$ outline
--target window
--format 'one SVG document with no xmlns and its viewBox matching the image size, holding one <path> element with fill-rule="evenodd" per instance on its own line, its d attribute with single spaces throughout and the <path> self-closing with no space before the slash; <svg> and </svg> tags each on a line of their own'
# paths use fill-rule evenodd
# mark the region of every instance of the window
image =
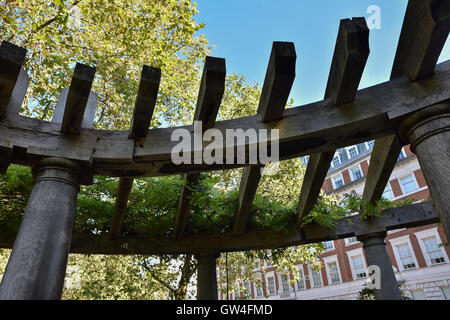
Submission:
<svg viewBox="0 0 450 320">
<path fill-rule="evenodd" d="M 448 287 L 442 287 L 440 288 L 445 300 L 450 300 L 450 287 L 446 286 Z"/>
<path fill-rule="evenodd" d="M 334 249 L 334 245 L 333 241 L 327 241 L 323 242 L 325 249 L 325 251 L 329 251 Z"/>
<path fill-rule="evenodd" d="M 332 261 L 327 263 L 328 271 L 331 283 L 332 284 L 340 283 L 341 281 L 339 272 L 338 267 L 336 261 Z"/>
<path fill-rule="evenodd" d="M 437 243 L 436 238 L 435 236 L 431 236 L 423 239 L 422 240 L 431 263 L 431 265 L 442 264 L 440 263 L 445 263 L 445 260 L 443 255 L 442 250 Z"/>
<path fill-rule="evenodd" d="M 426 300 L 424 290 L 422 289 L 418 289 L 416 290 L 412 290 L 411 293 L 413 299 L 416 300 Z"/>
<path fill-rule="evenodd" d="M 357 256 L 352 256 L 350 257 L 353 275 L 355 280 L 358 279 L 362 279 L 367 277 L 366 272 L 366 270 L 362 255 L 355 255 Z"/>
<path fill-rule="evenodd" d="M 412 174 L 410 174 L 410 175 L 400 179 L 403 190 L 405 194 L 409 194 L 409 193 L 413 192 L 418 189 L 418 186 L 416 181 Z"/>
<path fill-rule="evenodd" d="M 358 180 L 359 179 L 363 177 L 363 175 L 360 167 L 358 165 L 358 167 L 351 169 L 351 173 L 352 181 Z"/>
<path fill-rule="evenodd" d="M 240 300 L 240 293 L 241 292 L 238 291 L 234 292 L 234 300 Z"/>
<path fill-rule="evenodd" d="M 321 287 L 322 285 L 322 281 L 321 272 L 319 271 L 317 271 L 312 268 L 311 267 L 311 272 L 313 285 L 314 289 L 316 287 Z"/>
<path fill-rule="evenodd" d="M 245 290 L 246 288 L 244 295 L 244 297 L 249 298 L 251 298 L 251 291 L 250 284 L 251 283 L 247 282 L 245 284 Z"/>
<path fill-rule="evenodd" d="M 351 245 L 358 242 L 357 238 L 355 237 L 349 237 L 351 238 L 347 238 L 345 239 L 346 245 Z"/>
<path fill-rule="evenodd" d="M 262 288 L 260 286 L 256 285 L 256 295 L 257 297 L 261 297 L 263 294 Z"/>
<path fill-rule="evenodd" d="M 374 144 L 374 140 L 373 140 L 366 142 L 366 146 L 367 150 L 369 150 L 373 149 Z"/>
<path fill-rule="evenodd" d="M 267 278 L 268 288 L 267 286 L 268 290 L 268 294 L 271 295 L 275 295 L 275 286 L 274 277 L 269 277 Z"/>
<path fill-rule="evenodd" d="M 404 271 L 405 270 L 415 269 L 416 267 L 415 261 L 413 257 L 410 249 L 408 243 L 404 243 L 395 246 L 400 260 L 400 264 Z"/>
<path fill-rule="evenodd" d="M 350 159 L 354 158 L 358 156 L 358 151 L 356 146 L 351 146 L 346 148 L 349 159 Z"/>
<path fill-rule="evenodd" d="M 281 276 L 282 284 L 282 288 L 283 292 L 288 292 L 290 291 L 290 287 L 289 278 L 287 275 L 283 274 Z"/>
<path fill-rule="evenodd" d="M 401 150 L 398 158 L 397 161 L 404 159 L 406 156 L 406 155 L 403 148 Z"/>
<path fill-rule="evenodd" d="M 335 155 L 333 158 L 332 163 L 332 167 L 336 167 L 340 165 L 341 163 L 341 161 L 339 155 Z"/>
<path fill-rule="evenodd" d="M 391 189 L 390 183 L 388 182 L 386 186 L 382 195 L 385 199 L 392 200 L 394 197 L 393 193 Z"/>
<path fill-rule="evenodd" d="M 333 188 L 336 189 L 337 189 L 344 186 L 344 181 L 341 173 L 340 175 L 337 176 L 332 178 Z"/>
<path fill-rule="evenodd" d="M 309 160 L 309 156 L 303 156 L 305 157 L 301 157 L 300 160 L 301 164 L 304 166 L 306 166 L 307 165 Z"/>
<path fill-rule="evenodd" d="M 297 289 L 299 290 L 303 290 L 305 289 L 305 285 L 303 273 L 303 270 L 299 269 L 299 280 L 297 282 Z"/>
</svg>

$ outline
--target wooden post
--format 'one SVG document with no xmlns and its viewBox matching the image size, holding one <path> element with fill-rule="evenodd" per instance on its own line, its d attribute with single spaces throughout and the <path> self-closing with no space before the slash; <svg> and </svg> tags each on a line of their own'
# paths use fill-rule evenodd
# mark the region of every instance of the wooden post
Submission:
<svg viewBox="0 0 450 320">
<path fill-rule="evenodd" d="M 76 199 L 79 188 L 78 178 L 79 168 L 77 164 L 72 161 L 60 158 L 45 158 L 37 163 L 33 170 L 34 176 L 34 186 L 17 236 L 0 287 L 0 299 L 61 299 L 67 262 L 71 241 Z"/>
<path fill-rule="evenodd" d="M 407 140 L 403 142 L 411 143 L 411 149 L 417 156 L 431 194 L 431 197 L 447 237 L 450 238 L 450 151 L 450 100 L 445 103 L 438 104 L 419 111 L 410 116 L 399 126 L 398 133 L 401 138 Z"/>
<path fill-rule="evenodd" d="M 358 240 L 363 242 L 363 244 L 369 266 L 374 265 L 380 267 L 380 281 L 381 279 L 380 289 L 374 288 L 374 295 L 376 300 L 401 300 L 402 298 L 388 254 L 385 243 L 386 232 L 378 232 L 371 234 L 358 236 Z"/>
<path fill-rule="evenodd" d="M 216 273 L 216 261 L 218 257 L 218 253 L 209 253 L 207 254 L 200 254 L 196 256 L 197 262 L 197 300 L 218 300 L 217 278 Z"/>
</svg>

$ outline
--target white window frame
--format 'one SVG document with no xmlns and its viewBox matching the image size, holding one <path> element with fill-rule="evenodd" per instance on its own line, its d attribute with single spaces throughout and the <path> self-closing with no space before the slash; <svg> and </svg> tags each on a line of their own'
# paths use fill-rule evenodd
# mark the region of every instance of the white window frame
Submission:
<svg viewBox="0 0 450 320">
<path fill-rule="evenodd" d="M 326 248 L 326 246 L 324 252 L 328 252 L 336 249 L 335 248 L 334 241 L 332 240 L 328 240 L 330 241 L 324 241 L 323 243 L 325 247 L 325 243 L 331 243 L 331 248 Z"/>
<path fill-rule="evenodd" d="M 347 251 L 346 252 L 348 259 L 349 264 L 352 272 L 352 276 L 353 280 L 361 280 L 366 279 L 368 275 L 367 264 L 365 260 L 364 253 L 362 248 L 359 248 L 355 249 Z M 351 257 L 354 257 L 359 255 L 361 255 L 362 260 L 365 268 L 366 278 L 356 278 L 356 274 L 352 263 Z"/>
<path fill-rule="evenodd" d="M 374 141 L 373 142 L 372 149 L 370 148 L 369 144 L 370 143 L 366 141 L 365 144 L 367 150 L 372 150 L 374 145 L 375 140 L 371 140 L 370 142 Z"/>
<path fill-rule="evenodd" d="M 254 288 L 255 296 L 258 297 L 262 297 L 264 296 L 263 287 L 258 287 L 257 283 L 252 283 L 253 286 L 254 284 Z"/>
<path fill-rule="evenodd" d="M 291 275 L 287 274 L 280 273 L 279 276 L 279 283 L 281 284 L 280 288 L 282 293 L 288 293 L 292 291 L 292 288 L 290 280 L 290 276 Z M 288 290 L 286 291 L 284 290 L 283 277 L 284 276 L 288 277 L 287 278 Z"/>
<path fill-rule="evenodd" d="M 403 236 L 390 239 L 389 240 L 389 241 L 393 249 L 394 255 L 398 266 L 400 271 L 404 271 L 415 270 L 419 268 L 419 266 L 415 253 L 411 244 L 410 238 L 408 234 Z M 410 251 L 412 255 L 413 260 L 415 264 L 415 268 L 409 269 L 404 269 L 403 264 L 399 255 L 398 252 L 397 245 L 407 244 Z"/>
<path fill-rule="evenodd" d="M 333 185 L 333 190 L 334 190 L 338 189 L 335 184 L 334 178 L 340 177 L 343 183 L 344 184 L 340 187 L 338 188 L 343 188 L 341 187 L 345 186 L 345 182 L 343 177 L 342 172 L 336 175 L 331 177 L 332 187 Z"/>
<path fill-rule="evenodd" d="M 353 146 L 349 146 L 345 147 L 345 149 L 347 153 L 348 159 L 350 160 L 358 157 L 359 155 L 359 151 L 357 145 L 351 145 Z M 351 157 L 349 150 L 353 148 L 354 147 L 356 151 L 356 155 L 355 157 Z"/>
<path fill-rule="evenodd" d="M 348 170 L 350 175 L 351 181 L 353 181 L 358 180 L 354 177 L 353 172 L 353 170 L 358 169 L 361 173 L 361 178 L 357 178 L 360 179 L 365 176 L 364 175 L 364 174 L 361 167 L 360 162 L 358 165 L 353 167 L 349 168 L 349 170 Z"/>
<path fill-rule="evenodd" d="M 438 244 L 442 244 L 442 239 L 441 239 L 437 230 L 437 226 L 432 228 L 421 231 L 415 232 L 414 235 L 416 236 L 427 266 L 436 266 L 444 264 L 449 262 L 449 259 L 447 255 L 446 251 L 444 247 L 440 247 L 444 258 L 444 263 L 436 264 L 431 264 L 431 261 L 428 254 L 427 250 L 423 241 L 424 238 L 435 236 Z"/>
<path fill-rule="evenodd" d="M 337 256 L 338 255 L 330 255 L 332 256 L 323 257 L 323 261 L 325 266 L 325 269 L 328 281 L 328 285 L 332 285 L 342 283 L 342 275 L 341 275 L 339 262 Z M 339 282 L 332 283 L 332 279 L 330 271 L 328 264 L 333 262 L 337 263 L 336 264 L 337 269 L 339 278 Z"/>
<path fill-rule="evenodd" d="M 345 238 L 345 245 L 348 246 L 353 245 L 359 243 L 359 241 L 357 240 L 353 242 L 349 242 L 349 239 L 355 238 L 356 240 L 356 236 L 354 237 Z"/>
<path fill-rule="evenodd" d="M 271 274 L 267 274 L 265 277 L 266 287 L 266 291 L 269 296 L 272 296 L 277 295 L 276 281 L 275 280 L 276 275 L 272 272 Z M 274 287 L 274 293 L 271 294 L 269 290 L 269 278 L 272 278 L 273 280 L 273 285 L 274 283 L 273 289 Z"/>
<path fill-rule="evenodd" d="M 416 178 L 414 172 L 411 172 L 411 173 L 398 178 L 397 180 L 398 180 L 400 187 L 402 191 L 402 196 L 403 196 L 415 193 L 421 190 L 420 189 L 420 188 Z M 417 189 L 408 193 L 406 193 L 402 182 L 401 179 L 403 179 L 408 177 L 411 176 L 412 176 L 413 180 L 416 185 Z"/>
<path fill-rule="evenodd" d="M 392 186 L 391 185 L 389 180 L 386 185 L 384 191 L 383 189 L 382 197 L 387 190 L 385 189 L 389 188 L 389 190 L 392 195 L 391 199 L 387 199 L 392 201 L 395 197 L 395 196 L 392 190 Z"/>
<path fill-rule="evenodd" d="M 324 286 L 322 274 L 321 270 L 318 271 L 319 276 L 320 274 L 320 279 L 321 285 L 319 286 L 315 286 L 314 284 L 313 269 L 310 265 L 308 265 L 308 269 L 310 284 L 312 288 L 319 288 Z"/>
<path fill-rule="evenodd" d="M 298 281 L 295 281 L 295 286 L 297 291 L 301 291 L 306 290 L 306 285 L 305 281 L 306 279 L 304 274 L 304 270 L 302 265 L 299 265 L 298 268 L 298 270 L 300 278 Z M 302 282 L 303 284 L 303 288 L 300 288 L 299 286 L 299 282 Z"/>
<path fill-rule="evenodd" d="M 332 159 L 331 163 L 331 167 L 334 168 L 342 164 L 342 160 L 339 152 L 335 152 L 335 153 Z M 333 163 L 335 157 L 338 157 L 339 161 L 339 164 L 338 165 L 334 165 L 334 161 Z"/>
</svg>

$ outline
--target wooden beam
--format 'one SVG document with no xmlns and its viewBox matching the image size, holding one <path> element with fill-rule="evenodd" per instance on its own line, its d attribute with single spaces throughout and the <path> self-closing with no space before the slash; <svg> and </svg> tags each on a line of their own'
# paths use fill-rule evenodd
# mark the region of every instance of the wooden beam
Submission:
<svg viewBox="0 0 450 320">
<path fill-rule="evenodd" d="M 433 74 L 436 64 L 449 33 L 450 27 L 450 2 L 447 0 L 409 0 L 405 15 L 393 66 L 390 79 L 405 75 L 409 76 L 411 80 L 415 81 L 429 77 Z"/>
<path fill-rule="evenodd" d="M 391 80 L 405 75 L 414 81 L 430 77 L 433 75 L 438 58 L 448 36 L 450 28 L 450 2 L 446 0 L 410 0 L 408 4 L 404 19 L 401 33 L 391 74 Z M 380 199 L 399 156 L 402 147 L 395 135 L 375 140 L 367 176 L 363 199 L 374 203 Z"/>
<path fill-rule="evenodd" d="M 364 18 L 353 18 L 352 20 L 348 19 L 341 20 L 332 61 L 324 99 L 331 98 L 334 104 L 338 106 L 353 101 L 355 98 L 360 81 L 370 52 L 369 45 L 369 30 Z M 336 150 L 332 150 L 324 153 L 312 154 L 308 162 L 302 186 L 297 210 L 298 214 L 297 223 L 300 225 L 304 216 L 305 216 L 312 210 L 316 203 L 324 180 L 325 179 Z"/>
<path fill-rule="evenodd" d="M 132 139 L 139 139 L 147 136 L 151 120 L 153 114 L 157 99 L 161 76 L 161 69 L 151 67 L 144 65 L 142 69 L 141 78 L 138 90 L 134 111 L 130 129 L 129 138 Z"/>
<path fill-rule="evenodd" d="M 61 130 L 64 134 L 79 135 L 80 133 L 85 111 L 95 74 L 95 68 L 78 63 L 77 62 L 71 84 L 68 92 L 65 107 L 64 114 L 62 119 Z"/>
<path fill-rule="evenodd" d="M 128 138 L 138 140 L 146 137 L 148 134 L 149 127 L 156 103 L 161 76 L 161 71 L 159 68 L 155 68 L 144 65 L 142 69 L 140 81 Z M 122 227 L 126 215 L 128 198 L 131 191 L 134 179 L 129 177 L 123 177 L 119 179 L 119 185 L 115 203 L 115 208 L 110 231 L 110 235 L 113 239 L 118 236 Z"/>
<path fill-rule="evenodd" d="M 272 48 L 263 86 L 258 108 L 258 114 L 261 118 L 262 122 L 268 122 L 277 120 L 281 118 L 285 108 L 295 76 L 295 72 L 296 54 L 294 44 L 290 42 L 274 42 Z M 262 166 L 251 166 L 243 168 L 243 173 L 240 184 L 238 199 L 238 207 L 233 226 L 233 233 L 240 234 L 244 232 L 251 217 L 251 210 L 253 201 L 261 176 Z"/>
<path fill-rule="evenodd" d="M 214 127 L 215 122 L 225 88 L 225 84 L 226 68 L 225 59 L 207 56 L 205 62 L 194 117 L 194 121 L 202 121 L 202 131 Z M 185 174 L 184 177 L 186 184 L 182 186 L 180 194 L 173 233 L 174 239 L 181 239 L 188 221 L 188 215 L 192 193 L 198 182 L 199 177 L 199 173 L 193 173 L 191 174 Z"/>
<path fill-rule="evenodd" d="M 98 235 L 83 233 L 73 233 L 71 252 L 83 254 L 111 254 L 116 255 L 121 254 L 125 255 L 136 254 L 154 255 L 163 254 L 176 254 L 237 251 L 264 249 L 271 249 L 345 238 L 394 229 L 415 227 L 439 222 L 438 216 L 430 201 L 392 209 L 385 210 L 381 216 L 372 220 L 363 220 L 357 215 L 343 219 L 337 222 L 334 229 L 324 227 L 317 224 L 309 224 L 300 229 L 288 232 L 284 230 L 280 231 L 256 231 L 250 230 L 241 235 L 236 235 L 231 232 L 223 234 L 189 236 L 180 240 L 176 240 L 170 237 L 158 238 L 152 238 L 141 235 L 126 238 L 120 237 L 112 240 L 108 235 Z M 14 235 L 0 234 L 0 248 L 11 248 L 14 241 Z"/>
<path fill-rule="evenodd" d="M 390 135 L 376 140 L 371 155 L 369 168 L 363 193 L 363 200 L 372 203 L 376 203 L 381 197 L 394 167 L 398 159 L 402 147 L 395 135 Z"/>
<path fill-rule="evenodd" d="M 113 215 L 112 222 L 110 230 L 110 237 L 115 238 L 119 236 L 122 225 L 126 215 L 128 198 L 131 191 L 134 179 L 132 178 L 120 178 L 119 183 L 118 190 L 115 202 L 115 210 Z"/>
<path fill-rule="evenodd" d="M 280 119 L 284 111 L 295 76 L 295 70 L 296 56 L 295 47 L 292 42 L 273 42 L 270 58 L 267 69 L 258 108 L 258 115 L 260 115 L 263 122 L 268 122 Z"/>
<path fill-rule="evenodd" d="M 10 101 L 16 86 L 16 83 L 21 73 L 22 68 L 21 68 L 26 56 L 26 49 L 16 46 L 13 44 L 3 40 L 0 46 L 0 120 L 6 116 Z"/>
<path fill-rule="evenodd" d="M 337 107 L 328 99 L 284 110 L 283 119 L 267 123 L 260 122 L 260 116 L 254 116 L 216 122 L 215 127 L 226 137 L 226 130 L 245 129 L 265 130 L 279 129 L 279 148 L 281 160 L 328 151 L 393 134 L 398 124 L 409 115 L 417 111 L 450 99 L 450 60 L 437 65 L 434 76 L 412 83 L 406 76 L 359 90 L 354 101 Z M 85 129 L 75 138 L 63 134 L 51 122 L 21 116 L 0 120 L 0 145 L 8 148 L 8 144 L 22 148 L 23 154 L 15 154 L 11 162 L 24 165 L 31 165 L 30 158 L 50 156 L 67 158 L 91 164 L 94 174 L 122 177 L 155 176 L 178 174 L 212 170 L 223 170 L 247 166 L 248 162 L 241 164 L 221 164 L 217 165 L 191 164 L 173 165 L 171 158 L 171 151 L 180 142 L 171 140 L 172 133 L 179 128 L 187 129 L 193 136 L 193 125 L 188 126 L 152 129 L 142 145 L 135 146 L 134 140 L 128 139 L 128 131 Z M 234 144 L 235 148 L 248 147 L 248 142 Z M 185 150 L 189 154 L 193 150 Z"/>
</svg>

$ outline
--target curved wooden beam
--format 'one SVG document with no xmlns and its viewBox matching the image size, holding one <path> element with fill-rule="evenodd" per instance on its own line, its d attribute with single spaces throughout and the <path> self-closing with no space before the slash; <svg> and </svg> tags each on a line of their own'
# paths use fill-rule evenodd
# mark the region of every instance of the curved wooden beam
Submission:
<svg viewBox="0 0 450 320">
<path fill-rule="evenodd" d="M 316 224 L 307 225 L 302 228 L 288 233 L 284 231 L 255 231 L 250 230 L 240 236 L 231 232 L 222 234 L 190 236 L 177 241 L 173 237 L 155 238 L 140 236 L 125 238 L 121 237 L 113 239 L 107 235 L 98 235 L 83 233 L 74 233 L 72 237 L 71 252 L 85 254 L 110 254 L 115 255 L 122 254 L 126 255 L 131 254 L 157 255 L 162 254 L 179 254 L 211 252 L 241 251 L 259 249 L 270 249 L 305 244 L 356 236 L 405 227 L 414 227 L 439 222 L 439 218 L 430 201 L 387 210 L 379 217 L 373 220 L 361 220 L 359 215 L 341 219 L 333 230 Z M 14 236 L 0 235 L 0 248 L 11 248 L 14 241 Z"/>
<path fill-rule="evenodd" d="M 280 159 L 286 159 L 319 152 L 329 151 L 345 146 L 392 134 L 397 123 L 412 112 L 422 109 L 450 98 L 450 60 L 437 66 L 433 77 L 413 83 L 405 76 L 358 91 L 354 101 L 336 108 L 332 100 L 328 99 L 310 104 L 285 110 L 282 120 L 264 123 L 256 116 L 217 122 L 214 126 L 224 134 L 226 129 L 279 129 Z M 175 129 L 185 128 L 193 135 L 193 126 L 152 129 L 143 143 L 135 147 L 134 140 L 128 138 L 128 131 L 109 131 L 82 128 L 79 136 L 73 137 L 62 134 L 58 125 L 36 119 L 11 115 L 0 121 L 0 145 L 6 150 L 13 148 L 20 148 L 25 151 L 13 155 L 11 161 L 18 164 L 31 165 L 32 158 L 49 156 L 66 158 L 83 162 L 92 165 L 93 174 L 123 177 L 156 176 L 241 167 L 246 164 L 188 164 L 174 165 L 171 160 L 171 150 L 179 141 L 171 141 L 171 136 Z"/>
</svg>

